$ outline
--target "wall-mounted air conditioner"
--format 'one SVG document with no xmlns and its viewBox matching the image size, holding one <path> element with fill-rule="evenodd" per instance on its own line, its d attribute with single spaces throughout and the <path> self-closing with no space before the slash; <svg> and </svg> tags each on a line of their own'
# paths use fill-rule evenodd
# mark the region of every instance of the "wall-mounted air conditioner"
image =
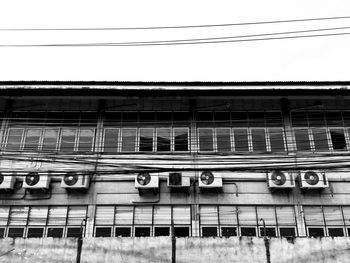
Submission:
<svg viewBox="0 0 350 263">
<path fill-rule="evenodd" d="M 167 180 L 167 183 L 168 187 L 177 188 L 186 187 L 190 187 L 190 177 L 185 175 L 185 174 L 179 172 L 175 172 L 173 173 L 169 173 Z"/>
<path fill-rule="evenodd" d="M 135 188 L 142 189 L 154 189 L 159 187 L 159 177 L 154 175 L 150 175 L 149 173 L 139 173 L 139 174 L 135 176 Z"/>
<path fill-rule="evenodd" d="M 16 176 L 14 174 L 6 173 L 0 173 L 0 190 L 9 190 L 14 189 L 14 185 L 16 180 Z"/>
<path fill-rule="evenodd" d="M 24 177 L 23 184 L 23 188 L 28 189 L 49 189 L 51 178 L 46 174 L 40 174 L 37 172 L 30 172 Z"/>
<path fill-rule="evenodd" d="M 267 174 L 267 182 L 268 188 L 273 189 L 293 188 L 295 187 L 295 181 L 294 174 L 290 172 L 285 172 L 276 170 L 268 173 Z"/>
<path fill-rule="evenodd" d="M 88 189 L 89 187 L 90 178 L 88 174 L 83 174 L 75 172 L 67 172 L 63 177 L 61 183 L 61 187 L 68 189 Z"/>
<path fill-rule="evenodd" d="M 300 174 L 300 184 L 301 188 L 305 189 L 309 189 L 313 188 L 316 189 L 325 188 L 329 187 L 328 180 L 327 176 L 326 176 L 325 172 L 317 171 L 301 171 Z"/>
<path fill-rule="evenodd" d="M 221 188 L 222 186 L 222 175 L 220 174 L 214 174 L 210 171 L 205 171 L 203 172 L 202 172 L 199 178 L 199 187 L 202 188 Z"/>
</svg>

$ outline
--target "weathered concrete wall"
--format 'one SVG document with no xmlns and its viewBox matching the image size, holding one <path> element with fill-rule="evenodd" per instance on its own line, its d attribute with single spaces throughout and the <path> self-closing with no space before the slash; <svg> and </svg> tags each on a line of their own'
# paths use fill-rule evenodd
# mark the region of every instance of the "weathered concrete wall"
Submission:
<svg viewBox="0 0 350 263">
<path fill-rule="evenodd" d="M 89 238 L 84 240 L 81 262 L 105 263 L 114 262 L 171 262 L 171 238 L 106 238 L 100 239 Z M 193 263 L 200 262 L 218 262 L 222 263 L 229 262 L 266 262 L 266 257 L 264 240 L 260 238 L 210 238 L 206 239 L 192 238 L 177 239 L 177 262 L 182 263 L 189 262 Z M 291 243 L 284 239 L 270 239 L 271 263 L 334 262 L 350 262 L 350 238 L 330 238 L 316 239 L 298 238 Z M 75 262 L 77 241 L 73 239 L 2 239 L 0 243 L 0 262 L 12 263 L 21 262 L 34 262 L 38 263 L 51 262 Z"/>
</svg>

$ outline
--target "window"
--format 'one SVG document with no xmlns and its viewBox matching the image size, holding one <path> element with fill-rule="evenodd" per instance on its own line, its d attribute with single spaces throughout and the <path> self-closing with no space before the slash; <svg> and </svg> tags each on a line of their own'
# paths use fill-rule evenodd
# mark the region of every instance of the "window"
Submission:
<svg viewBox="0 0 350 263">
<path fill-rule="evenodd" d="M 116 227 L 115 230 L 115 236 L 118 237 L 130 237 L 131 235 L 131 228 L 129 227 Z"/>
<path fill-rule="evenodd" d="M 8 134 L 7 141 L 6 150 L 11 150 L 16 151 L 20 150 L 22 138 L 24 131 L 24 129 L 11 128 L 9 129 L 8 130 Z"/>
<path fill-rule="evenodd" d="M 135 152 L 136 142 L 136 129 L 134 128 L 123 128 L 122 131 L 122 152 Z"/>
<path fill-rule="evenodd" d="M 133 207 L 131 206 L 117 206 L 115 210 L 115 224 L 118 225 L 132 225 L 133 223 Z"/>
<path fill-rule="evenodd" d="M 58 238 L 62 238 L 63 236 L 63 228 L 55 227 L 49 227 L 47 230 L 47 237 Z"/>
<path fill-rule="evenodd" d="M 153 150 L 153 133 L 154 129 L 150 128 L 141 128 L 140 130 L 139 128 L 140 135 L 139 140 L 139 151 L 142 152 L 152 152 Z"/>
<path fill-rule="evenodd" d="M 344 232 L 343 228 L 328 228 L 328 235 L 332 237 L 343 236 L 344 236 Z"/>
<path fill-rule="evenodd" d="M 150 206 L 138 206 L 136 207 L 135 208 L 134 223 L 137 224 L 152 224 L 152 207 Z"/>
<path fill-rule="evenodd" d="M 9 207 L 4 206 L 0 206 L 0 226 L 6 226 L 8 222 L 9 212 Z"/>
<path fill-rule="evenodd" d="M 95 134 L 94 129 L 88 129 L 84 128 L 84 129 L 81 128 L 79 132 L 79 136 L 78 151 L 83 152 L 91 152 L 93 149 L 93 144 L 94 136 Z"/>
<path fill-rule="evenodd" d="M 217 128 L 216 131 L 216 138 L 217 152 L 230 152 L 231 150 L 231 138 L 230 129 L 228 128 Z"/>
<path fill-rule="evenodd" d="M 241 236 L 256 236 L 256 228 L 254 227 L 241 227 Z"/>
<path fill-rule="evenodd" d="M 67 238 L 77 238 L 81 236 L 82 234 L 82 229 L 79 227 L 71 227 L 67 228 Z"/>
<path fill-rule="evenodd" d="M 171 207 L 169 206 L 154 206 L 153 211 L 153 220 L 155 225 L 170 225 L 171 223 Z"/>
<path fill-rule="evenodd" d="M 237 231 L 236 227 L 222 227 L 221 230 L 222 231 L 221 234 L 224 238 L 225 237 L 237 236 Z"/>
<path fill-rule="evenodd" d="M 49 207 L 48 221 L 48 225 L 65 225 L 66 223 L 67 207 L 63 206 L 53 206 Z"/>
<path fill-rule="evenodd" d="M 97 225 L 113 225 L 114 215 L 114 206 L 99 206 L 96 208 L 95 223 Z"/>
<path fill-rule="evenodd" d="M 333 148 L 333 150 L 346 150 L 346 142 L 344 133 L 344 129 L 342 129 L 330 128 L 329 130 L 330 132 L 331 140 Z"/>
<path fill-rule="evenodd" d="M 68 210 L 68 215 L 67 224 L 70 225 L 75 225 L 80 226 L 82 223 L 85 218 L 86 220 L 86 207 L 82 206 L 70 206 Z"/>
<path fill-rule="evenodd" d="M 39 238 L 43 237 L 44 233 L 44 228 L 28 228 L 27 237 L 30 238 Z"/>
<path fill-rule="evenodd" d="M 170 228 L 168 227 L 155 227 L 154 230 L 154 236 L 169 236 L 170 234 Z"/>
<path fill-rule="evenodd" d="M 156 130 L 157 136 L 157 152 L 171 151 L 171 129 L 169 128 L 159 128 Z"/>
<path fill-rule="evenodd" d="M 259 151 L 259 152 L 264 151 L 266 151 L 266 140 L 265 129 L 259 128 L 253 128 L 255 129 L 251 129 L 251 131 L 253 150 L 254 152 Z"/>
<path fill-rule="evenodd" d="M 62 129 L 61 143 L 60 148 L 61 153 L 62 152 L 73 152 L 74 150 L 75 143 L 76 137 L 77 129 L 73 129 L 66 128 Z"/>
<path fill-rule="evenodd" d="M 249 151 L 248 140 L 248 130 L 246 129 L 234 129 L 234 143 L 235 151 L 238 152 L 247 152 Z"/>
<path fill-rule="evenodd" d="M 235 206 L 219 206 L 219 213 L 220 225 L 237 225 L 237 211 Z"/>
<path fill-rule="evenodd" d="M 188 151 L 188 129 L 186 128 L 174 128 L 174 151 Z"/>
<path fill-rule="evenodd" d="M 20 206 L 12 206 L 10 212 L 9 225 L 14 225 L 16 226 L 21 225 L 25 225 L 27 224 L 27 220 L 29 208 L 28 207 Z"/>
<path fill-rule="evenodd" d="M 324 229 L 322 228 L 317 228 L 311 227 L 313 228 L 308 228 L 308 232 L 310 237 L 323 237 L 324 235 Z"/>
<path fill-rule="evenodd" d="M 327 131 L 326 128 L 312 128 L 313 139 L 315 150 L 316 151 L 325 151 L 329 150 L 327 135 Z"/>
<path fill-rule="evenodd" d="M 295 232 L 295 228 L 287 227 L 281 227 L 279 228 L 280 234 L 280 236 L 283 237 L 294 237 L 296 236 Z"/>
<path fill-rule="evenodd" d="M 218 224 L 218 217 L 217 206 L 200 206 L 200 221 L 202 225 L 211 224 Z"/>
<path fill-rule="evenodd" d="M 96 227 L 95 232 L 95 237 L 111 237 L 111 233 L 112 229 L 111 227 Z"/>
<path fill-rule="evenodd" d="M 135 227 L 135 237 L 146 237 L 150 236 L 150 227 Z"/>
<path fill-rule="evenodd" d="M 283 133 L 283 129 L 277 128 L 269 128 L 268 130 L 270 141 L 271 152 L 281 152 L 285 151 L 285 146 Z"/>
<path fill-rule="evenodd" d="M 34 206 L 30 208 L 29 213 L 28 224 L 31 225 L 45 225 L 46 223 L 48 208 L 43 206 L 39 206 L 35 207 Z"/>
<path fill-rule="evenodd" d="M 216 237 L 217 235 L 217 227 L 202 227 L 202 236 L 205 237 Z"/>
<path fill-rule="evenodd" d="M 0 239 L 4 238 L 5 232 L 5 228 L 1 227 L 0 228 Z"/>
<path fill-rule="evenodd" d="M 114 153 L 118 152 L 118 145 L 119 133 L 119 129 L 111 128 L 105 128 L 104 131 L 104 152 L 109 153 Z"/>
<path fill-rule="evenodd" d="M 39 146 L 40 139 L 42 130 L 40 129 L 27 129 L 25 135 L 25 137 L 24 150 L 29 151 L 37 151 Z"/>
<path fill-rule="evenodd" d="M 175 231 L 174 235 L 177 237 L 188 237 L 189 235 L 189 227 L 174 227 L 174 233 Z"/>
<path fill-rule="evenodd" d="M 57 148 L 57 143 L 58 139 L 59 129 L 46 129 L 44 130 L 43 139 L 42 150 L 45 151 L 55 151 Z"/>
<path fill-rule="evenodd" d="M 22 238 L 24 234 L 24 228 L 22 227 L 10 227 L 8 230 L 8 237 L 13 238 Z"/>
<path fill-rule="evenodd" d="M 263 227 L 260 227 L 260 236 L 265 236 L 265 231 L 266 229 L 266 236 L 271 237 L 276 237 L 276 229 L 271 227 L 267 227 L 264 229 Z"/>
<path fill-rule="evenodd" d="M 294 132 L 296 142 L 296 146 L 298 151 L 310 151 L 311 149 L 309 136 L 308 131 L 308 129 L 295 129 Z"/>
<path fill-rule="evenodd" d="M 200 151 L 213 151 L 213 130 L 211 129 L 200 128 L 199 130 L 198 128 L 199 146 Z"/>
</svg>

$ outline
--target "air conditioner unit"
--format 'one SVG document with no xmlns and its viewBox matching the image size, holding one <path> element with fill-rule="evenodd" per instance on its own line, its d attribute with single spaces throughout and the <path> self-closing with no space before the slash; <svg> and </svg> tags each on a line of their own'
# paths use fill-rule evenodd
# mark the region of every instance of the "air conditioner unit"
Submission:
<svg viewBox="0 0 350 263">
<path fill-rule="evenodd" d="M 149 173 L 139 173 L 139 174 L 135 176 L 135 188 L 142 189 L 151 189 L 158 188 L 159 186 L 159 177 L 154 175 L 150 175 Z"/>
<path fill-rule="evenodd" d="M 0 190 L 9 190 L 14 189 L 14 185 L 16 180 L 16 176 L 12 174 L 10 174 L 0 173 Z"/>
<path fill-rule="evenodd" d="M 300 174 L 300 182 L 301 188 L 305 189 L 309 189 L 314 188 L 314 189 L 325 188 L 329 187 L 328 180 L 327 176 L 326 176 L 325 172 L 316 171 L 318 172 L 312 171 L 302 171 Z"/>
<path fill-rule="evenodd" d="M 48 189 L 50 185 L 50 181 L 51 179 L 48 175 L 44 174 L 40 174 L 36 172 L 29 172 L 25 177 L 23 183 L 23 188 L 28 189 Z"/>
<path fill-rule="evenodd" d="M 190 177 L 183 174 L 181 173 L 175 172 L 173 173 L 169 173 L 168 179 L 167 182 L 168 187 L 180 188 L 181 187 L 190 187 Z"/>
<path fill-rule="evenodd" d="M 201 173 L 199 180 L 199 187 L 202 188 L 221 188 L 222 186 L 222 178 L 221 174 L 216 174 L 215 176 L 212 172 L 208 171 L 205 171 Z"/>
<path fill-rule="evenodd" d="M 61 182 L 61 186 L 62 188 L 71 189 L 88 189 L 89 187 L 90 178 L 88 174 L 80 174 L 76 172 L 67 172 L 63 177 Z"/>
<path fill-rule="evenodd" d="M 295 187 L 295 181 L 294 174 L 290 172 L 284 172 L 276 170 L 277 171 L 273 171 L 267 174 L 267 182 L 268 188 L 274 189 L 293 188 Z"/>
</svg>

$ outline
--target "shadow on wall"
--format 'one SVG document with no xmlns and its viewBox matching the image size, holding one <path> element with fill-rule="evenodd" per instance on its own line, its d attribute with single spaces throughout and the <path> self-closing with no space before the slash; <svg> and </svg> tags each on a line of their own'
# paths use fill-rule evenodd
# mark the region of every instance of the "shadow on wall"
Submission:
<svg viewBox="0 0 350 263">
<path fill-rule="evenodd" d="M 84 238 L 83 251 L 81 257 L 81 262 L 101 263 L 122 262 L 171 262 L 171 237 L 148 237 L 146 238 Z M 266 262 L 265 244 L 263 238 L 243 238 L 234 237 L 230 238 L 177 238 L 176 257 L 178 263 L 189 262 L 193 263 L 214 262 L 226 263 L 239 262 Z M 280 262 L 306 262 L 310 263 L 323 262 L 350 262 L 350 237 L 341 237 L 337 238 L 324 238 L 320 239 L 306 238 L 296 238 L 292 244 L 285 239 L 274 238 L 270 240 L 271 263 Z M 47 238 L 43 239 L 0 239 L 0 262 L 33 262 L 37 263 L 48 262 L 75 262 L 77 253 L 77 239 L 58 239 Z"/>
</svg>

